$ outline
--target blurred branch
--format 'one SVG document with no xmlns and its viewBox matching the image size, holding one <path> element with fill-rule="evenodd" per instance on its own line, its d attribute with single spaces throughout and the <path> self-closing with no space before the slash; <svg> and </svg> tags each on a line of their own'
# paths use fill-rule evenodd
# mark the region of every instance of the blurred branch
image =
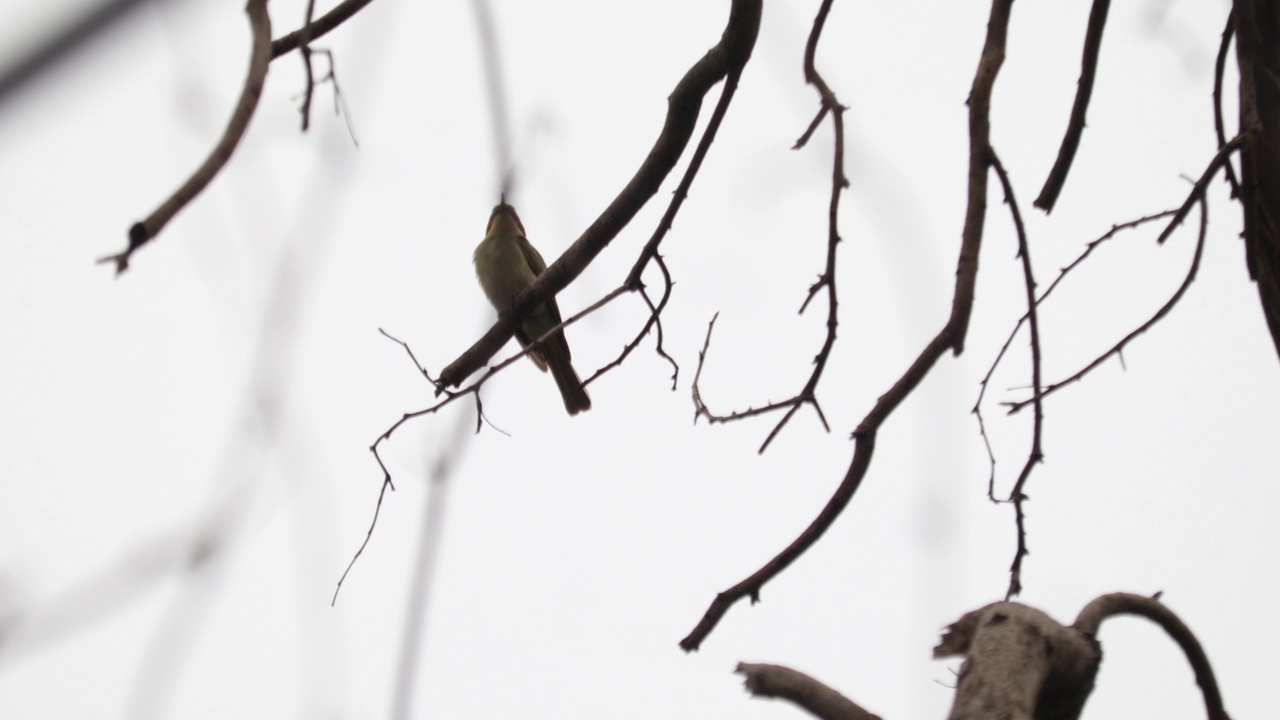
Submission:
<svg viewBox="0 0 1280 720">
<path fill-rule="evenodd" d="M 497 34 L 488 0 L 472 0 L 471 5 L 475 14 L 485 76 L 487 95 L 489 102 L 495 157 L 500 185 L 500 196 L 505 198 L 514 192 L 514 165 L 511 140 L 510 123 L 500 50 L 501 44 L 497 38 Z"/>
<path fill-rule="evenodd" d="M 826 431 L 831 431 L 816 397 L 816 387 L 824 371 L 835 342 L 838 325 L 838 301 L 836 283 L 836 251 L 841 240 L 838 222 L 840 196 L 850 186 L 844 171 L 845 145 L 844 107 L 817 69 L 815 63 L 816 49 L 832 4 L 831 0 L 825 0 L 819 9 L 806 44 L 804 59 L 804 71 L 806 83 L 813 85 L 819 96 L 820 106 L 815 118 L 792 148 L 799 149 L 806 145 L 823 118 L 831 115 L 834 138 L 832 179 L 827 221 L 827 250 L 825 267 L 818 279 L 810 288 L 799 311 L 801 315 L 816 295 L 825 288 L 828 302 L 825 340 L 813 362 L 814 368 L 805 384 L 797 394 L 786 400 L 721 416 L 712 413 L 702 400 L 696 379 L 700 376 L 710 338 L 711 326 L 701 353 L 692 393 L 695 410 L 695 422 L 700 415 L 712 423 L 735 421 L 785 408 L 786 412 L 766 437 L 758 451 L 763 453 L 782 429 L 803 405 L 811 403 Z"/>
<path fill-rule="evenodd" d="M 512 336 L 519 322 L 532 308 L 561 291 L 581 273 L 656 193 L 682 154 L 695 128 L 703 98 L 710 88 L 734 72 L 740 72 L 750 57 L 759 29 L 761 0 L 734 0 L 726 28 L 720 41 L 684 75 L 668 99 L 668 111 L 663 129 L 650 152 L 627 186 L 565 253 L 514 299 L 513 304 L 485 334 L 440 373 L 438 391 L 458 386 L 487 362 Z"/>
<path fill-rule="evenodd" d="M 1094 84 L 1102 38 L 1106 23 L 1110 0 L 1094 0 L 1088 22 L 1084 44 L 1081 74 L 1078 83 L 1077 92 L 1067 127 L 1056 161 L 1039 195 L 1033 204 L 1047 213 L 1051 212 L 1064 185 L 1076 153 L 1085 127 L 1086 115 Z"/>
<path fill-rule="evenodd" d="M 52 34 L 31 52 L 18 60 L 0 73 L 0 104 L 11 100 L 13 96 L 26 85 L 70 56 L 144 4 L 148 0 L 107 0 L 91 7 L 82 15 Z M 149 4 L 158 4 L 153 0 Z"/>
<path fill-rule="evenodd" d="M 949 319 L 890 389 L 881 396 L 853 433 L 855 444 L 851 463 L 840 485 L 816 518 L 790 545 L 749 577 L 717 595 L 693 630 L 679 644 L 686 651 L 696 650 L 734 603 L 746 597 L 757 603 L 762 586 L 778 575 L 818 540 L 834 522 L 852 498 L 869 468 L 879 427 L 911 393 L 948 349 L 957 354 L 962 352 L 972 307 L 987 201 L 988 168 L 990 160 L 990 101 L 996 78 L 1003 61 L 1012 0 L 993 0 L 986 38 L 968 101 L 970 149 L 968 176 L 968 196 L 961 248 L 957 259 L 956 284 Z"/>
<path fill-rule="evenodd" d="M 239 99 L 222 137 L 202 164 L 185 183 L 144 220 L 133 225 L 129 232 L 129 243 L 125 251 L 98 259 L 99 263 L 115 264 L 117 276 L 125 271 L 134 252 L 155 238 L 167 223 L 207 186 L 227 162 L 238 145 L 256 109 L 264 85 L 270 58 L 270 19 L 266 8 L 267 0 L 249 0 L 246 8 L 253 34 L 253 40 L 248 73 Z"/>
<path fill-rule="evenodd" d="M 734 671 L 744 676 L 744 687 L 753 697 L 776 698 L 790 701 L 822 720 L 880 720 L 879 716 L 870 713 L 835 690 L 808 675 L 781 665 L 752 663 L 739 663 Z"/>
<path fill-rule="evenodd" d="M 1148 619 L 1160 626 L 1177 644 L 1187 658 L 1203 696 L 1209 720 L 1229 720 L 1217 682 L 1207 655 L 1192 631 L 1170 610 L 1159 601 L 1159 592 L 1154 598 L 1128 593 L 1112 593 L 1098 597 L 1081 610 L 1072 628 L 1095 638 L 1099 634 L 1101 623 L 1108 618 L 1123 615 L 1137 615 Z"/>
<path fill-rule="evenodd" d="M 272 42 L 271 47 L 271 56 L 272 60 L 300 48 L 307 42 L 318 39 L 343 23 L 369 4 L 373 0 L 345 0 L 320 18 Z"/>
</svg>

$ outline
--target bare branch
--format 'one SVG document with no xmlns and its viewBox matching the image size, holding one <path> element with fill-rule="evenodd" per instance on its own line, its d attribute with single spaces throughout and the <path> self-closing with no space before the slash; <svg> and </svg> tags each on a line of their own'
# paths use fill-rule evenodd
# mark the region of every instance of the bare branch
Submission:
<svg viewBox="0 0 1280 720">
<path fill-rule="evenodd" d="M 1103 620 L 1120 615 L 1138 615 L 1158 624 L 1182 649 L 1190 664 L 1203 696 L 1209 720 L 1229 720 L 1217 682 L 1207 655 L 1192 631 L 1170 610 L 1158 600 L 1159 594 L 1152 598 L 1129 593 L 1111 593 L 1095 599 L 1082 609 L 1072 627 L 1091 636 L 1097 636 Z"/>
<path fill-rule="evenodd" d="M 778 698 L 790 701 L 822 720 L 880 720 L 879 716 L 872 714 L 830 687 L 806 674 L 781 665 L 752 663 L 739 663 L 734 671 L 744 676 L 744 687 L 754 697 Z"/>
<path fill-rule="evenodd" d="M 1215 64 L 1214 87 L 1213 94 L 1215 130 L 1220 148 L 1227 143 L 1222 107 L 1222 98 L 1223 82 L 1227 55 L 1234 32 L 1234 11 L 1230 11 L 1227 17 L 1226 26 L 1222 34 L 1222 38 Z M 1225 176 L 1232 190 L 1231 198 L 1240 198 L 1240 189 L 1236 174 L 1232 165 L 1228 159 L 1225 168 Z"/>
<path fill-rule="evenodd" d="M 854 451 L 850 466 L 838 488 L 818 515 L 792 543 L 752 575 L 716 596 L 696 626 L 679 644 L 686 651 L 695 651 L 734 604 L 745 597 L 758 602 L 761 587 L 780 573 L 822 537 L 855 494 L 870 464 L 879 427 L 919 384 L 946 350 L 961 353 L 971 312 L 986 203 L 990 142 L 990 97 L 1003 59 L 1012 0 L 993 0 L 988 32 L 969 98 L 970 155 L 968 200 L 961 248 L 957 262 L 957 278 L 950 318 L 891 388 L 881 396 L 853 433 Z"/>
<path fill-rule="evenodd" d="M 315 0 L 308 0 L 307 4 L 299 47 L 306 79 L 303 103 L 300 112 L 302 117 L 301 128 L 304 133 L 309 129 L 310 111 L 315 85 L 311 56 L 310 39 L 311 25 L 314 13 Z M 331 75 L 332 73 L 332 59 L 331 64 Z"/>
<path fill-rule="evenodd" d="M 1094 0 L 1090 14 L 1084 44 L 1081 74 L 1078 83 L 1077 92 L 1066 131 L 1056 161 L 1039 195 L 1033 204 L 1047 213 L 1051 212 L 1064 185 L 1085 128 L 1085 121 L 1096 74 L 1101 43 L 1109 9 L 1110 0 Z"/>
<path fill-rule="evenodd" d="M 1007 172 L 993 149 L 990 162 L 1000 181 L 1010 209 L 1018 240 L 1018 255 L 1022 264 L 1030 330 L 1030 344 L 1032 364 L 1032 389 L 1038 398 L 1042 384 L 1042 363 L 1035 283 L 1026 232 Z M 1027 554 L 1024 503 L 1026 496 L 1024 490 L 1034 467 L 1043 461 L 1042 439 L 1043 431 L 1043 404 L 1038 400 L 1034 404 L 1032 446 L 1023 467 L 1008 497 L 1015 510 L 1016 540 L 1015 556 L 1010 567 L 1010 581 L 1006 595 L 1006 601 L 1021 592 L 1021 569 L 1023 560 Z"/>
<path fill-rule="evenodd" d="M 317 20 L 276 40 L 271 43 L 271 56 L 272 60 L 302 47 L 305 42 L 318 39 L 343 23 L 369 4 L 373 0 L 345 0 Z"/>
<path fill-rule="evenodd" d="M 687 72 L 668 99 L 669 109 L 662 132 L 639 169 L 628 184 L 598 218 L 561 257 L 515 298 L 507 313 L 483 336 L 441 372 L 442 387 L 456 387 L 477 370 L 512 336 L 518 323 L 532 308 L 561 291 L 583 271 L 657 191 L 683 152 L 695 128 L 703 97 L 710 88 L 733 72 L 740 72 L 750 56 L 758 32 L 761 9 L 761 0 L 734 0 L 727 26 L 719 44 L 714 47 Z"/>
<path fill-rule="evenodd" d="M 1207 204 L 1204 194 L 1208 184 L 1230 155 L 1243 141 L 1244 136 L 1237 136 L 1217 153 L 1204 172 L 1194 185 L 1185 202 L 1175 213 L 1158 238 L 1158 242 L 1162 242 L 1184 218 L 1187 210 L 1192 203 L 1199 202 L 1202 210 L 1199 234 L 1192 262 L 1185 279 L 1169 300 L 1149 319 L 1083 368 L 1065 379 L 1048 385 L 1028 399 L 1004 403 L 1011 415 L 1029 405 L 1081 379 L 1112 356 L 1119 356 L 1128 343 L 1148 330 L 1172 310 L 1185 293 L 1197 274 L 1207 231 Z"/>
<path fill-rule="evenodd" d="M 841 240 L 838 223 L 840 196 L 849 184 L 844 172 L 845 134 L 843 115 L 845 108 L 817 70 L 815 63 L 816 49 L 832 4 L 829 0 L 820 5 L 805 48 L 804 65 L 806 81 L 815 87 L 819 95 L 820 109 L 814 120 L 794 145 L 792 149 L 803 148 L 823 117 L 831 114 L 834 137 L 832 184 L 827 217 L 828 235 L 826 262 L 823 272 L 811 287 L 800 309 L 802 314 L 812 299 L 823 289 L 827 290 L 828 306 L 825 341 L 813 362 L 814 368 L 805 384 L 798 393 L 787 400 L 722 416 L 712 413 L 702 401 L 699 389 L 694 387 L 695 418 L 702 416 L 712 423 L 729 422 L 784 409 L 785 413 L 764 440 L 757 452 L 762 454 L 802 405 L 811 404 L 826 430 L 830 429 L 816 397 L 816 387 L 824 371 L 835 342 L 838 325 L 838 300 L 836 288 L 836 251 Z M 706 344 L 699 358 L 698 377 L 701 373 L 706 350 Z"/>
<path fill-rule="evenodd" d="M 125 251 L 98 259 L 99 263 L 115 264 L 117 276 L 127 270 L 131 256 L 139 248 L 154 239 L 167 223 L 205 188 L 225 165 L 238 145 L 256 109 L 264 84 L 271 55 L 271 28 L 265 0 L 249 0 L 246 7 L 253 34 L 253 40 L 248 73 L 238 101 L 222 137 L 202 164 L 184 184 L 180 187 L 146 219 L 133 225 L 129 232 L 129 243 Z"/>
</svg>

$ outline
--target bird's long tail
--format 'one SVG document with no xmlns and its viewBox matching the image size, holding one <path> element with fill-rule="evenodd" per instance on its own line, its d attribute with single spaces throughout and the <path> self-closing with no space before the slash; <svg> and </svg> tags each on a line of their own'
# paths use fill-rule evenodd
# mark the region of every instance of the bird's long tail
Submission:
<svg viewBox="0 0 1280 720">
<path fill-rule="evenodd" d="M 545 358 L 562 396 L 566 410 L 571 416 L 591 408 L 591 400 L 571 363 L 566 342 L 562 334 L 557 335 L 547 339 L 543 352 Z"/>
</svg>

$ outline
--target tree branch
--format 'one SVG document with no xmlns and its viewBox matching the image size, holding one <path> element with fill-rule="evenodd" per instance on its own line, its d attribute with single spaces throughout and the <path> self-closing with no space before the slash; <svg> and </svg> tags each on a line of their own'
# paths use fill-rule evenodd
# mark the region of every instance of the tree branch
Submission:
<svg viewBox="0 0 1280 720">
<path fill-rule="evenodd" d="M 271 56 L 272 60 L 300 48 L 307 42 L 318 39 L 343 23 L 369 4 L 373 0 L 345 0 L 320 18 L 276 40 L 271 43 Z"/>
<path fill-rule="evenodd" d="M 646 159 L 628 184 L 590 227 L 537 280 L 518 295 L 508 310 L 488 332 L 443 370 L 439 378 L 439 388 L 456 387 L 482 367 L 513 334 L 518 323 L 532 308 L 561 291 L 580 274 L 656 193 L 682 154 L 695 128 L 703 96 L 715 85 L 735 70 L 740 72 L 751 55 L 758 32 L 762 0 L 734 0 L 727 25 L 720 42 L 687 72 L 668 99 L 669 108 L 663 129 Z"/>
<path fill-rule="evenodd" d="M 1229 720 L 1217 682 L 1207 655 L 1191 630 L 1170 610 L 1159 601 L 1159 594 L 1151 598 L 1129 593 L 1111 593 L 1092 600 L 1080 613 L 1072 627 L 1091 636 L 1097 636 L 1102 622 L 1108 618 L 1120 615 L 1138 615 L 1158 624 L 1182 649 L 1190 664 L 1203 696 L 1208 716 L 1212 720 Z"/>
<path fill-rule="evenodd" d="M 117 276 L 127 270 L 132 254 L 157 236 L 166 224 L 204 189 L 223 168 L 238 145 L 255 111 L 260 98 L 271 57 L 270 18 L 266 8 L 267 0 L 249 0 L 246 7 L 252 30 L 253 40 L 248 73 L 238 101 L 222 137 L 202 164 L 184 184 L 143 221 L 134 224 L 129 231 L 129 244 L 123 252 L 101 258 L 97 262 L 115 264 Z"/>
<path fill-rule="evenodd" d="M 1100 48 L 1109 8 L 1110 0 L 1094 0 L 1090 14 L 1084 44 L 1081 74 L 1078 83 L 1077 92 L 1066 131 L 1056 161 L 1039 195 L 1033 204 L 1047 213 L 1051 212 L 1064 185 L 1079 145 L 1085 126 L 1086 115 L 1095 79 Z"/>
<path fill-rule="evenodd" d="M 744 676 L 744 687 L 753 697 L 776 698 L 790 701 L 822 720 L 881 720 L 878 716 L 867 711 L 835 690 L 808 675 L 781 665 L 752 663 L 739 663 L 734 671 Z"/>
<path fill-rule="evenodd" d="M 836 491 L 810 525 L 785 549 L 749 577 L 717 595 L 695 627 L 679 644 L 686 651 L 695 651 L 734 604 L 745 597 L 757 603 L 761 587 L 780 573 L 822 537 L 855 494 L 870 464 L 879 427 L 923 379 L 947 349 L 961 353 L 972 307 L 986 205 L 987 177 L 990 158 L 990 102 L 993 86 L 1003 61 L 1012 0 L 993 0 L 986 39 L 969 98 L 970 158 L 968 177 L 968 200 L 960 253 L 957 262 L 957 280 L 950 318 L 888 392 L 881 396 L 853 433 L 854 451 L 850 466 Z"/>
</svg>

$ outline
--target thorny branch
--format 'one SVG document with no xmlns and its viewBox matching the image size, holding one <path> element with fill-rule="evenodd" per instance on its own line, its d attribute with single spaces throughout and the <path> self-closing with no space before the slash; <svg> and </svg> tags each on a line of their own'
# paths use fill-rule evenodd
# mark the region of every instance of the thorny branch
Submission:
<svg viewBox="0 0 1280 720">
<path fill-rule="evenodd" d="M 971 411 L 977 419 L 979 434 L 983 441 L 989 463 L 988 496 L 991 501 L 996 502 L 995 489 L 996 460 L 987 431 L 982 406 L 993 375 L 1011 346 L 1019 331 L 1030 319 L 1031 310 L 1021 316 L 1012 329 L 979 384 L 980 388 L 975 404 Z M 1056 278 L 1035 301 L 1033 306 L 1037 308 L 1044 303 L 1057 286 L 1076 268 L 1080 266 L 1097 248 L 1123 230 L 1136 228 L 1152 221 L 1173 216 L 1177 210 L 1168 210 L 1129 221 L 1113 225 L 1105 234 L 1089 242 L 1079 256 L 1066 266 L 1060 269 Z"/>
<path fill-rule="evenodd" d="M 816 48 L 832 5 L 831 0 L 825 0 L 819 9 L 806 45 L 804 57 L 804 70 L 806 82 L 814 86 L 819 95 L 820 108 L 814 120 L 792 147 L 799 150 L 806 144 L 823 118 L 831 114 L 834 138 L 832 186 L 828 209 L 828 235 L 826 263 L 823 272 L 811 287 L 799 311 L 801 315 L 812 299 L 825 288 L 828 301 L 827 332 L 823 345 L 813 362 L 814 368 L 803 388 L 791 399 L 724 415 L 716 415 L 703 402 L 698 384 L 714 320 L 709 324 L 706 342 L 701 353 L 692 391 L 695 412 L 694 421 L 703 416 L 711 423 L 729 422 L 784 409 L 786 413 L 767 436 L 757 452 L 763 453 L 782 429 L 803 405 L 811 403 L 826 431 L 830 429 L 816 396 L 816 387 L 824 371 L 835 342 L 838 323 L 838 301 L 836 285 L 836 253 L 840 239 L 838 222 L 840 197 L 849 184 L 844 171 L 845 143 L 844 108 L 815 66 Z"/>
<path fill-rule="evenodd" d="M 1205 199 L 1205 191 L 1208 184 L 1230 156 L 1244 141 L 1245 136 L 1240 135 L 1225 145 L 1215 156 L 1193 187 L 1183 205 L 1177 209 L 1156 241 L 1163 242 L 1182 221 L 1193 203 L 1199 203 L 1201 208 L 1201 219 L 1200 232 L 1192 262 L 1184 281 L 1170 298 L 1154 315 L 1076 373 L 1060 381 L 1047 385 L 1027 399 L 1003 403 L 1008 409 L 1010 415 L 1081 379 L 1112 356 L 1119 356 L 1131 341 L 1148 330 L 1172 310 L 1186 292 L 1198 272 L 1206 232 L 1207 203 Z"/>
<path fill-rule="evenodd" d="M 686 651 L 696 651 L 733 604 L 746 597 L 758 602 L 761 588 L 790 565 L 822 536 L 849 503 L 869 468 L 879 427 L 919 384 L 948 349 L 957 354 L 962 352 L 973 303 L 978 258 L 985 215 L 990 147 L 990 103 L 995 81 L 1003 61 L 1012 0 L 995 0 L 992 4 L 987 35 L 968 101 L 970 146 L 968 176 L 968 202 L 957 267 L 957 281 L 949 319 L 888 392 L 881 396 L 853 433 L 855 444 L 850 466 L 839 487 L 815 519 L 790 545 L 749 577 L 717 595 L 695 627 L 679 644 Z"/>
<path fill-rule="evenodd" d="M 1032 390 L 1038 397 L 1042 384 L 1042 360 L 1035 283 L 1026 231 L 1007 172 L 993 150 L 991 156 L 991 164 L 1002 186 L 1010 210 L 1018 241 L 1018 256 L 1021 260 L 1028 311 L 1031 356 L 1032 362 Z M 1034 417 L 1031 449 L 1020 473 L 1008 497 L 1015 510 L 1016 542 L 1015 556 L 1010 568 L 1010 581 L 1006 595 L 1006 601 L 1020 593 L 1022 561 L 1027 554 L 1024 502 L 1027 498 L 1024 489 L 1034 467 L 1043 461 L 1042 439 L 1043 433 L 1043 412 L 1042 403 L 1038 401 L 1034 405 Z"/>
</svg>

